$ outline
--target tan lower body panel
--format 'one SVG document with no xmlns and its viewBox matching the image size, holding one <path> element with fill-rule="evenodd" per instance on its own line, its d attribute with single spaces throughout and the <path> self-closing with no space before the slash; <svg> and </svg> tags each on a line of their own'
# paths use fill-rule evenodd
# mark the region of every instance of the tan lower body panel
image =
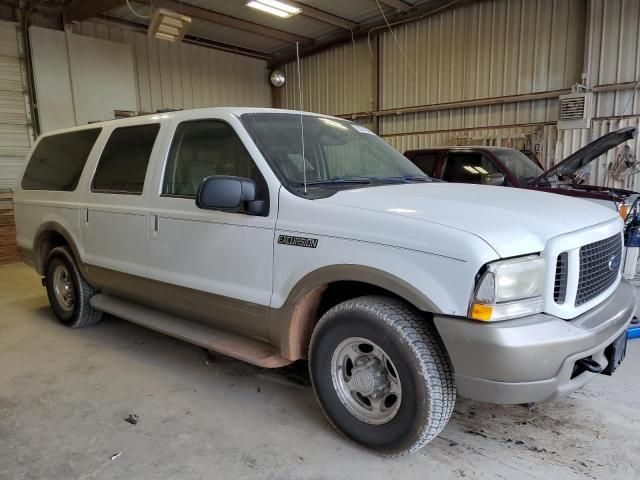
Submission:
<svg viewBox="0 0 640 480">
<path fill-rule="evenodd" d="M 166 283 L 90 265 L 86 265 L 86 276 L 89 283 L 98 291 L 143 305 L 161 311 L 219 329 L 263 341 L 267 340 L 267 323 L 269 312 L 269 307 L 230 298 L 215 294 Z"/>
<path fill-rule="evenodd" d="M 185 319 L 106 294 L 102 293 L 94 296 L 90 302 L 93 307 L 97 309 L 159 332 L 249 363 L 266 368 L 277 368 L 291 363 L 291 361 L 283 358 L 275 348 L 269 344 L 217 329 L 208 325 Z"/>
</svg>

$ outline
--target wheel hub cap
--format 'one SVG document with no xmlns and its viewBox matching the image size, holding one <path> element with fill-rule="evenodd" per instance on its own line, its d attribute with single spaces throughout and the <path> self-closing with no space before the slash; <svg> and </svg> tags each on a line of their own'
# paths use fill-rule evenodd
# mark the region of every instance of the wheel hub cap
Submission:
<svg viewBox="0 0 640 480">
<path fill-rule="evenodd" d="M 376 399 L 388 389 L 389 383 L 378 359 L 363 356 L 357 359 L 357 365 L 353 371 L 353 382 L 355 390 L 363 396 L 374 396 Z"/>
<path fill-rule="evenodd" d="M 53 272 L 52 281 L 53 288 L 56 299 L 60 307 L 66 311 L 70 311 L 74 308 L 75 292 L 72 279 L 65 265 L 57 265 Z"/>
<path fill-rule="evenodd" d="M 359 337 L 352 337 L 343 341 L 337 346 L 332 357 L 331 370 L 333 385 L 337 395 L 344 407 L 354 416 L 365 423 L 380 425 L 386 423 L 396 416 L 400 406 L 402 393 L 400 381 L 395 366 L 384 350 L 374 343 L 367 339 Z"/>
</svg>

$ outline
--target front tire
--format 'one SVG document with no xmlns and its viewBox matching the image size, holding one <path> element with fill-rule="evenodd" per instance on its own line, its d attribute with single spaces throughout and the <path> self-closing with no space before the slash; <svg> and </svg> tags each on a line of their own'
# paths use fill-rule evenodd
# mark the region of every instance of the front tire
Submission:
<svg viewBox="0 0 640 480">
<path fill-rule="evenodd" d="M 456 393 L 452 370 L 447 353 L 435 328 L 414 309 L 400 300 L 379 296 L 365 296 L 346 301 L 332 308 L 321 318 L 312 335 L 309 356 L 310 373 L 317 399 L 330 422 L 344 436 L 384 456 L 397 456 L 412 453 L 426 445 L 438 435 L 447 424 L 454 408 Z"/>
<path fill-rule="evenodd" d="M 103 313 L 91 307 L 89 301 L 95 292 L 82 276 L 75 263 L 74 257 L 67 247 L 57 247 L 52 249 L 47 258 L 45 284 L 50 304 L 56 316 L 61 323 L 71 328 L 79 328 L 92 325 L 100 321 Z"/>
</svg>

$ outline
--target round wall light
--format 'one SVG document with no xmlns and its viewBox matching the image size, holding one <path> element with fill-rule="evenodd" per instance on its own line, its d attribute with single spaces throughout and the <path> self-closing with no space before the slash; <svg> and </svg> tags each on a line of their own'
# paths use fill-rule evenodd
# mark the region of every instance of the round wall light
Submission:
<svg viewBox="0 0 640 480">
<path fill-rule="evenodd" d="M 286 81 L 286 78 L 284 72 L 280 70 L 275 70 L 271 73 L 270 77 L 270 81 L 272 85 L 276 87 L 280 87 L 284 85 Z"/>
</svg>

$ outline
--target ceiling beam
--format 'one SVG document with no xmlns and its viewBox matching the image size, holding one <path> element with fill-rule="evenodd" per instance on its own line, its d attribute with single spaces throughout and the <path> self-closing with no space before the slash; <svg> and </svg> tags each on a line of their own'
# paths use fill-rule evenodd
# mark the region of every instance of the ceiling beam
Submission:
<svg viewBox="0 0 640 480">
<path fill-rule="evenodd" d="M 380 0 L 380 2 L 389 6 L 397 10 L 403 11 L 413 7 L 413 5 L 408 3 L 401 0 Z"/>
<path fill-rule="evenodd" d="M 301 14 L 307 17 L 348 30 L 355 29 L 358 25 L 357 23 L 339 16 L 335 15 L 314 7 L 309 6 L 304 3 L 292 0 L 288 0 L 287 3 L 301 9 Z"/>
<path fill-rule="evenodd" d="M 113 9 L 125 4 L 125 0 L 97 0 L 93 1 L 79 0 L 71 0 L 64 8 L 63 13 L 64 23 L 67 24 L 74 22 L 78 22 L 101 15 L 109 10 Z"/>
<path fill-rule="evenodd" d="M 268 52 L 256 50 L 232 44 L 210 40 L 205 38 L 198 37 L 187 33 L 184 37 L 181 43 L 191 44 L 213 49 L 265 60 L 269 60 L 272 55 Z M 92 19 L 92 22 L 109 26 L 115 24 L 119 25 L 122 28 L 133 31 L 142 33 L 146 33 L 148 29 L 148 25 L 143 23 L 109 16 L 107 15 L 102 15 L 99 17 Z"/>
<path fill-rule="evenodd" d="M 141 3 L 166 8 L 191 17 L 217 24 L 275 39 L 294 44 L 299 42 L 301 46 L 312 46 L 313 40 L 309 38 L 241 19 L 200 7 L 172 0 L 136 0 Z"/>
<path fill-rule="evenodd" d="M 429 2 L 412 8 L 411 13 L 399 12 L 387 16 L 387 20 L 393 27 L 396 22 L 408 23 L 412 21 L 416 21 L 458 6 L 475 2 L 481 0 L 432 0 Z M 311 55 L 342 44 L 350 43 L 353 40 L 350 32 L 337 35 L 325 41 L 317 43 L 309 47 L 304 47 L 300 49 L 300 56 L 303 57 Z M 379 20 L 369 23 L 360 25 L 358 30 L 354 31 L 353 39 L 367 37 L 369 32 L 380 31 L 384 31 L 388 28 L 385 20 Z M 279 67 L 296 59 L 296 55 L 295 51 L 288 50 L 280 55 L 275 55 L 269 64 L 270 68 Z"/>
</svg>

